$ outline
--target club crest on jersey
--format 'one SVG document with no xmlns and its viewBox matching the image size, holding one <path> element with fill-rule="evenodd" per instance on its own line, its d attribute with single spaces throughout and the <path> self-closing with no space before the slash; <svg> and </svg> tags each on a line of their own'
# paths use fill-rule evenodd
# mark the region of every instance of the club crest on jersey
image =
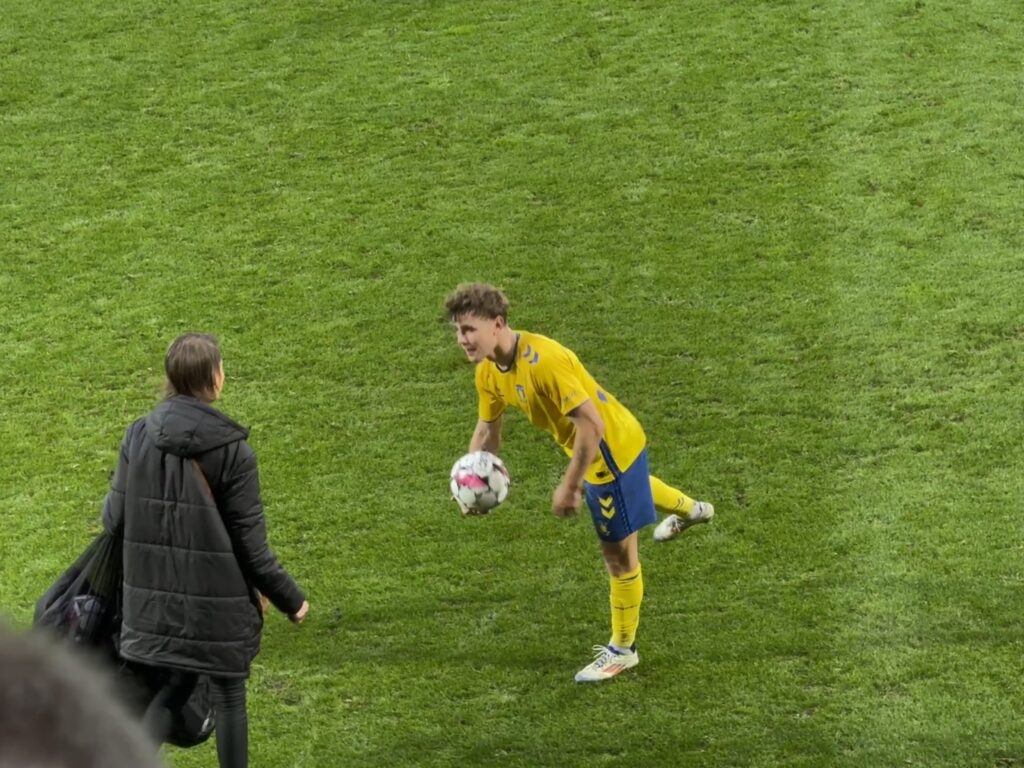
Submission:
<svg viewBox="0 0 1024 768">
<path fill-rule="evenodd" d="M 526 404 L 527 402 L 527 397 L 524 386 L 520 384 L 516 384 L 516 391 L 519 399 L 521 403 Z"/>
</svg>

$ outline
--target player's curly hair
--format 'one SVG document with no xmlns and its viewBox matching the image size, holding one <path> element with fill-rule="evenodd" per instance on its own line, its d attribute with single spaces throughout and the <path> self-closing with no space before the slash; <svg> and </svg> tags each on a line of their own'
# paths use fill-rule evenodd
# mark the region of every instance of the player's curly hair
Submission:
<svg viewBox="0 0 1024 768">
<path fill-rule="evenodd" d="M 507 320 L 509 305 L 508 299 L 502 291 L 493 285 L 482 283 L 472 283 L 470 284 L 461 284 L 446 298 L 445 305 L 449 319 L 456 320 L 466 314 L 472 314 L 482 318 L 495 319 L 500 317 Z"/>
</svg>

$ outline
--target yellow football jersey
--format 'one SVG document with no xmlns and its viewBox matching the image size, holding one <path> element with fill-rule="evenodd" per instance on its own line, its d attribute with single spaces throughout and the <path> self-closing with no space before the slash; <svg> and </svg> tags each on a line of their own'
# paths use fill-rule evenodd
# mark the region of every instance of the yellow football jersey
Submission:
<svg viewBox="0 0 1024 768">
<path fill-rule="evenodd" d="M 485 360 L 477 365 L 475 382 L 479 398 L 479 418 L 485 421 L 495 421 L 510 404 L 525 412 L 530 423 L 550 433 L 571 457 L 576 428 L 567 414 L 588 400 L 593 401 L 606 426 L 601 449 L 584 478 L 594 484 L 610 482 L 613 476 L 605 456 L 605 451 L 620 471 L 625 471 L 645 448 L 646 438 L 641 426 L 633 414 L 597 383 L 571 350 L 542 335 L 522 331 L 517 333 L 515 361 L 510 370 L 504 372 L 493 361 Z"/>
</svg>

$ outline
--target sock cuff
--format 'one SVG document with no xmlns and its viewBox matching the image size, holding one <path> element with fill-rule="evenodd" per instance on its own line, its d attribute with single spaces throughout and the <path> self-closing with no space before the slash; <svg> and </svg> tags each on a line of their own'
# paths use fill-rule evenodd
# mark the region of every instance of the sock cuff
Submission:
<svg viewBox="0 0 1024 768">
<path fill-rule="evenodd" d="M 619 576 L 611 576 L 612 580 L 625 584 L 636 580 L 640 578 L 642 574 L 641 566 L 638 564 L 637 568 L 633 571 Z"/>
</svg>

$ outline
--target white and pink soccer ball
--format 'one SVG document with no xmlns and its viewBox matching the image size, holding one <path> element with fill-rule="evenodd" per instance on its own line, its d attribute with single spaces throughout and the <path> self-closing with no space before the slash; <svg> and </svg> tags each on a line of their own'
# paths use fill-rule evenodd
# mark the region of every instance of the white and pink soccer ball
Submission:
<svg viewBox="0 0 1024 768">
<path fill-rule="evenodd" d="M 504 501 L 508 494 L 510 483 L 510 475 L 503 462 L 495 455 L 486 451 L 476 451 L 462 456 L 452 467 L 450 475 L 450 488 L 452 495 L 464 510 L 480 513 L 488 512 Z"/>
</svg>

